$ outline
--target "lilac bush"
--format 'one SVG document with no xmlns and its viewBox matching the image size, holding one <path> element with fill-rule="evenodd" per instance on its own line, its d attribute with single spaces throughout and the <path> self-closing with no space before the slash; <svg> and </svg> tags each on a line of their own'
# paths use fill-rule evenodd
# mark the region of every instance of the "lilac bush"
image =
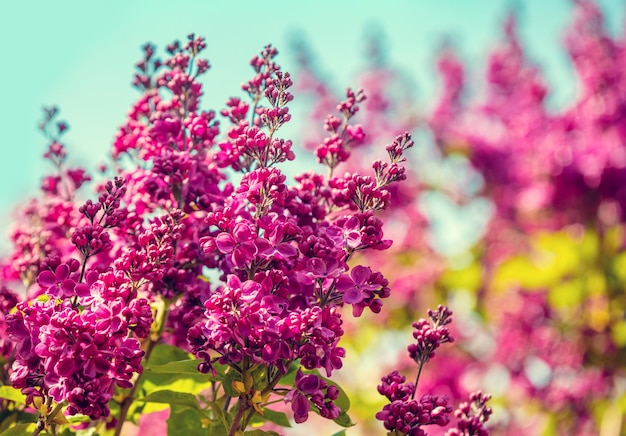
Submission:
<svg viewBox="0 0 626 436">
<path fill-rule="evenodd" d="M 351 426 L 348 395 L 328 378 L 342 366 L 346 351 L 340 345 L 346 308 L 357 318 L 367 309 L 378 314 L 391 293 L 387 278 L 355 256 L 364 252 L 390 248 L 379 213 L 390 205 L 390 187 L 406 178 L 404 152 L 414 144 L 408 133 L 400 134 L 386 147 L 387 159 L 374 161 L 367 171 L 337 173 L 336 168 L 350 157 L 352 147 L 363 141 L 368 127 L 352 123 L 366 93 L 349 89 L 324 124 L 327 135 L 314 153 L 327 174 L 306 172 L 289 184 L 279 165 L 295 159 L 292 141 L 279 136 L 281 127 L 291 120 L 292 79 L 276 62 L 277 50 L 269 45 L 250 61 L 254 76 L 241 87 L 247 98 L 231 97 L 221 111 L 201 110 L 202 86 L 198 79 L 211 68 L 202 55 L 205 39 L 192 34 L 183 45 L 177 41 L 166 47 L 166 58 L 158 58 L 155 46 L 145 44 L 133 83 L 141 94 L 114 138 L 110 168 L 100 169 L 109 180 L 96 186 L 94 199 L 80 200 L 82 185 L 92 179 L 84 169 L 69 168 L 62 138 L 69 125 L 57 120 L 58 110 L 48 109 L 40 129 L 51 142 L 45 156 L 57 171 L 43 180 L 40 199 L 29 204 L 12 235 L 13 249 L 2 265 L 2 302 L 7 314 L 0 321 L 3 358 L 3 429 L 9 434 L 122 434 L 125 424 L 161 407 L 169 407 L 168 434 L 277 434 L 279 427 L 307 421 L 310 411 L 346 427 Z M 430 317 L 437 322 L 433 328 L 417 323 L 415 337 L 419 342 L 408 350 L 421 369 L 439 344 L 452 341 L 446 332 L 450 312 L 443 307 Z M 414 406 L 428 413 L 433 424 L 446 425 L 452 410 L 446 400 L 425 395 Z M 414 435 L 413 427 L 392 430 Z M 20 302 L 9 289 L 25 294 Z"/>
</svg>

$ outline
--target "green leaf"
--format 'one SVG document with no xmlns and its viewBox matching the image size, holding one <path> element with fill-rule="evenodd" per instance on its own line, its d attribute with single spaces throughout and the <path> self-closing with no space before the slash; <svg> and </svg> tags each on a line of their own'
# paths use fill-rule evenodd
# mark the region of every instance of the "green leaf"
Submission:
<svg viewBox="0 0 626 436">
<path fill-rule="evenodd" d="M 560 308 L 575 307 L 582 303 L 585 296 L 586 285 L 581 279 L 572 279 L 557 284 L 549 288 L 548 299 L 550 306 L 554 308 Z"/>
<path fill-rule="evenodd" d="M 233 382 L 237 381 L 241 382 L 242 380 L 241 374 L 240 374 L 233 370 L 229 370 L 225 375 L 223 379 L 223 386 L 225 393 L 229 396 L 234 398 L 238 398 L 240 394 L 233 386 Z"/>
<path fill-rule="evenodd" d="M 14 402 L 18 404 L 26 404 L 26 396 L 22 394 L 20 390 L 12 387 L 13 386 L 8 386 L 0 386 L 0 397 Z"/>
<path fill-rule="evenodd" d="M 266 431 L 259 429 L 254 429 L 256 430 L 246 431 L 245 430 L 244 435 L 253 436 L 280 436 L 279 434 L 273 431 Z"/>
<path fill-rule="evenodd" d="M 209 429 L 203 426 L 203 422 L 207 422 L 206 418 L 197 410 L 189 407 L 173 404 L 170 409 L 170 416 L 167 421 L 167 432 L 168 436 L 186 436 L 215 435 L 217 436 L 222 434 L 218 432 L 208 432 Z M 221 422 L 217 424 L 221 426 Z M 225 428 L 223 434 L 225 434 Z"/>
<path fill-rule="evenodd" d="M 169 345 L 159 344 L 155 349 L 148 365 L 146 367 L 144 371 L 159 374 L 170 374 L 200 376 L 215 380 L 221 380 L 227 367 L 225 365 L 215 364 L 213 366 L 216 372 L 215 377 L 211 373 L 203 374 L 198 371 L 198 365 L 204 361 L 203 359 L 191 359 L 189 354 L 178 348 Z"/>
<path fill-rule="evenodd" d="M 31 436 L 35 428 L 36 424 L 32 423 L 27 424 L 19 424 L 6 430 L 0 434 L 0 436 Z"/>
<path fill-rule="evenodd" d="M 346 436 L 346 432 L 345 430 L 341 430 L 341 431 L 335 433 L 331 436 Z"/>
<path fill-rule="evenodd" d="M 0 433 L 7 429 L 18 421 L 18 411 L 10 410 L 0 410 Z"/>
<path fill-rule="evenodd" d="M 291 422 L 290 424 L 289 419 L 285 413 L 266 408 L 263 408 L 263 415 L 255 414 L 250 423 L 262 423 L 268 421 L 274 423 L 283 427 L 291 427 Z"/>
<path fill-rule="evenodd" d="M 293 363 L 292 363 L 288 369 L 287 373 L 282 377 L 278 383 L 278 385 L 284 386 L 288 386 L 292 387 L 293 386 L 295 382 L 295 378 L 297 371 L 300 367 L 299 363 L 295 362 Z"/>
<path fill-rule="evenodd" d="M 211 381 L 210 377 L 197 371 L 197 369 L 191 370 L 194 363 L 187 352 L 171 345 L 159 344 L 154 349 L 147 365 L 141 378 L 141 384 L 138 390 L 139 394 L 147 395 L 154 391 L 167 390 L 197 394 L 210 386 Z"/>
<path fill-rule="evenodd" d="M 88 428 L 80 430 L 72 431 L 71 429 L 67 429 L 68 431 L 68 435 L 75 436 L 99 436 L 98 429 L 97 427 L 88 427 Z"/>
<path fill-rule="evenodd" d="M 159 344 L 154 349 L 141 377 L 136 396 L 136 400 L 131 407 L 129 419 L 134 422 L 143 414 L 163 410 L 168 403 L 152 401 L 148 402 L 142 399 L 154 392 L 163 391 L 169 391 L 197 395 L 212 385 L 210 377 L 195 370 L 191 371 L 189 367 L 193 366 L 191 355 L 185 351 L 171 345 Z M 112 400 L 112 407 L 117 404 Z M 151 397 L 155 400 L 160 397 Z M 158 368 L 155 372 L 152 368 Z M 175 373 L 173 369 L 179 369 Z"/>
<path fill-rule="evenodd" d="M 227 436 L 228 432 L 228 430 L 224 427 L 222 423 L 217 421 L 212 421 L 206 429 L 206 433 L 204 433 L 208 436 Z M 192 436 L 190 435 L 192 434 L 188 435 L 186 436 Z"/>
<path fill-rule="evenodd" d="M 193 394 L 168 390 L 161 390 L 152 392 L 146 396 L 137 400 L 138 401 L 146 402 L 163 403 L 173 405 L 187 406 L 195 409 L 200 410 L 197 398 Z"/>
<path fill-rule="evenodd" d="M 153 365 L 164 365 L 173 361 L 190 360 L 191 355 L 185 351 L 177 347 L 171 345 L 165 344 L 159 344 L 154 347 L 152 352 L 147 366 L 149 367 Z"/>
<path fill-rule="evenodd" d="M 342 412 L 334 421 L 334 422 L 343 427 L 349 428 L 357 424 L 353 422 L 348 414 L 344 412 Z"/>
<path fill-rule="evenodd" d="M 78 415 L 74 415 L 66 417 L 68 421 L 72 424 L 75 424 L 85 422 L 89 422 L 92 420 L 88 416 L 80 414 L 76 414 Z"/>
<path fill-rule="evenodd" d="M 83 436 L 87 436 L 81 430 L 75 431 L 68 427 L 64 429 L 61 433 L 57 433 L 58 436 L 78 436 L 76 435 Z M 95 430 L 95 428 L 91 428 L 89 429 Z M 89 436 L 93 436 L 88 434 L 87 434 Z"/>
<path fill-rule="evenodd" d="M 0 410 L 0 434 L 8 429 L 15 424 L 20 423 L 20 424 L 35 423 L 38 421 L 38 414 L 28 413 L 23 411 L 17 410 Z"/>
<path fill-rule="evenodd" d="M 198 365 L 204 361 L 203 359 L 185 359 L 187 360 L 175 361 L 160 365 L 151 365 L 145 368 L 145 372 L 150 372 L 158 374 L 179 374 L 199 375 Z"/>
<path fill-rule="evenodd" d="M 251 373 L 253 379 L 253 383 L 255 390 L 260 390 L 264 389 L 267 384 L 267 368 L 265 365 L 261 365 L 255 369 Z"/>
<path fill-rule="evenodd" d="M 624 347 L 626 344 L 626 322 L 623 321 L 615 323 L 611 326 L 611 337 L 617 346 Z"/>
<path fill-rule="evenodd" d="M 224 411 L 217 402 L 213 401 L 214 402 L 207 402 L 213 412 L 218 417 L 224 428 L 229 428 L 232 421 L 232 416 Z"/>
<path fill-rule="evenodd" d="M 283 427 L 292 427 L 286 414 L 282 412 L 278 412 L 264 407 L 262 417 L 269 421 L 279 425 Z"/>
</svg>

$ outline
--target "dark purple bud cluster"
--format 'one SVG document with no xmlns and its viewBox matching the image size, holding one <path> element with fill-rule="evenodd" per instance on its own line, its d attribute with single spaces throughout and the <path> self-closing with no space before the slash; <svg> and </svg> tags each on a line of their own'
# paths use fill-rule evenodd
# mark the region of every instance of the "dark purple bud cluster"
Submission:
<svg viewBox="0 0 626 436">
<path fill-rule="evenodd" d="M 427 425 L 447 426 L 450 422 L 450 415 L 453 409 L 448 404 L 448 396 L 429 395 L 425 394 L 416 400 L 417 387 L 422 370 L 426 362 L 435 355 L 435 350 L 443 343 L 453 341 L 447 326 L 452 320 L 452 312 L 446 307 L 440 305 L 436 311 L 428 310 L 429 320 L 422 319 L 412 325 L 415 329 L 413 335 L 418 343 L 409 345 L 408 350 L 410 357 L 418 364 L 416 383 L 406 382 L 406 378 L 397 371 L 392 372 L 381 379 L 381 383 L 378 387 L 378 392 L 389 400 L 389 404 L 385 405 L 381 411 L 376 414 L 376 419 L 382 421 L 385 428 L 394 434 L 413 435 L 427 435 L 423 427 Z M 469 412 L 469 407 L 465 402 L 456 414 L 461 420 L 458 428 L 471 428 L 477 420 L 461 413 Z M 489 397 L 478 393 L 471 396 L 471 400 L 480 402 L 481 413 L 485 412 L 487 417 L 492 411 L 484 406 Z M 453 435 L 478 434 L 480 433 L 449 433 L 456 430 L 451 430 L 446 434 Z"/>
<path fill-rule="evenodd" d="M 288 392 L 285 397 L 285 402 L 290 402 L 296 423 L 302 423 L 306 421 L 310 410 L 312 406 L 316 407 L 322 417 L 333 420 L 337 418 L 341 411 L 333 402 L 339 397 L 339 391 L 336 386 L 328 384 L 326 381 L 314 374 L 305 374 L 299 369 L 295 379 L 295 388 Z"/>
<path fill-rule="evenodd" d="M 488 420 L 493 410 L 487 406 L 487 401 L 492 397 L 479 391 L 470 393 L 469 402 L 461 403 L 455 412 L 455 416 L 458 420 L 457 427 L 449 430 L 445 436 L 486 436 L 489 434 L 487 429 L 484 428 L 484 425 Z"/>
<path fill-rule="evenodd" d="M 421 319 L 412 324 L 414 329 L 413 336 L 417 342 L 408 346 L 409 356 L 419 364 L 425 363 L 435 356 L 435 351 L 441 344 L 454 341 L 447 326 L 452 322 L 452 313 L 447 307 L 439 305 L 437 311 L 429 310 L 428 314 L 431 320 Z"/>
<path fill-rule="evenodd" d="M 444 428 L 450 421 L 449 415 L 452 411 L 452 407 L 448 406 L 448 398 L 445 396 L 436 396 L 424 395 L 418 400 L 413 399 L 395 400 L 385 406 L 382 411 L 376 413 L 376 419 L 382 421 L 386 429 L 392 431 L 398 431 L 407 436 L 418 436 L 427 435 L 427 433 L 422 427 L 428 425 L 436 425 Z"/>
<path fill-rule="evenodd" d="M 362 126 L 349 124 L 352 117 L 358 112 L 359 108 L 358 104 L 367 99 L 363 90 L 358 90 L 356 94 L 352 89 L 348 88 L 346 92 L 347 99 L 341 102 L 337 105 L 337 109 L 342 115 L 343 119 L 330 114 L 326 119 L 324 125 L 325 130 L 331 134 L 322 141 L 324 142 L 316 148 L 315 153 L 319 162 L 327 166 L 332 170 L 339 164 L 346 161 L 350 155 L 350 147 L 356 146 L 364 142 L 365 136 Z"/>
</svg>

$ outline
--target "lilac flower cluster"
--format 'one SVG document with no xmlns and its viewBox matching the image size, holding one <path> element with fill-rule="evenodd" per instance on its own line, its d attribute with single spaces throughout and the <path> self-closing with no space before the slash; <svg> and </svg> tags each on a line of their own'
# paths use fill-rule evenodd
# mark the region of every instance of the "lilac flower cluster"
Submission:
<svg viewBox="0 0 626 436">
<path fill-rule="evenodd" d="M 450 421 L 449 414 L 453 411 L 449 405 L 447 396 L 440 396 L 422 395 L 419 400 L 414 399 L 416 387 L 413 383 L 405 383 L 406 377 L 394 371 L 388 375 L 382 378 L 382 384 L 378 386 L 378 392 L 387 397 L 390 403 L 384 406 L 383 410 L 376 414 L 376 419 L 382 421 L 386 429 L 393 431 L 398 431 L 409 436 L 420 436 L 428 434 L 421 427 L 428 425 L 446 426 Z"/>
<path fill-rule="evenodd" d="M 574 19 L 567 31 L 564 44 L 571 62 L 579 91 L 576 98 L 558 111 L 552 111 L 547 103 L 550 90 L 540 68 L 530 60 L 518 35 L 515 18 L 511 17 L 504 26 L 504 41 L 491 55 L 486 66 L 484 99 L 471 103 L 461 97 L 469 89 L 460 60 L 449 50 L 440 63 L 440 72 L 446 88 L 436 110 L 430 118 L 431 127 L 438 143 L 446 153 L 464 150 L 475 169 L 479 171 L 485 182 L 485 192 L 493 199 L 499 223 L 490 234 L 492 238 L 501 232 L 498 227 L 529 231 L 538 228 L 558 229 L 577 223 L 588 225 L 595 221 L 611 223 L 624 222 L 626 199 L 623 192 L 624 167 L 623 92 L 626 76 L 621 74 L 625 41 L 607 31 L 601 9 L 592 0 L 577 0 L 574 4 Z"/>
<path fill-rule="evenodd" d="M 84 217 L 84 225 L 75 228 L 71 237 L 76 249 L 82 256 L 81 261 L 71 258 L 64 262 L 57 256 L 48 257 L 42 264 L 43 269 L 37 277 L 37 282 L 45 295 L 36 300 L 17 303 L 16 312 L 6 316 L 9 337 L 16 345 L 15 356 L 10 377 L 12 384 L 26 394 L 29 402 L 68 404 L 68 414 L 82 413 L 93 419 L 106 418 L 109 414 L 108 403 L 114 393 L 115 386 L 126 388 L 133 387 L 133 377 L 142 371 L 141 361 L 144 353 L 137 338 L 147 337 L 152 321 L 152 313 L 146 299 L 139 299 L 122 271 L 97 267 L 87 268 L 88 258 L 111 246 L 106 229 L 117 225 L 124 214 L 120 207 L 119 199 L 124 193 L 124 180 L 116 179 L 114 183 L 108 181 L 96 204 L 89 201 L 79 209 Z"/>
<path fill-rule="evenodd" d="M 319 162 L 324 164 L 332 170 L 339 164 L 346 161 L 350 155 L 349 147 L 358 145 L 364 142 L 365 134 L 361 125 L 353 125 L 349 124 L 349 120 L 358 112 L 359 108 L 358 104 L 364 101 L 366 98 L 364 91 L 360 88 L 356 93 L 351 89 L 347 89 L 347 99 L 337 105 L 337 110 L 341 113 L 342 119 L 333 115 L 328 115 L 324 123 L 324 129 L 331 134 L 324 139 L 323 143 L 316 148 L 315 153 Z"/>
<path fill-rule="evenodd" d="M 431 395 L 425 394 L 416 400 L 417 387 L 424 364 L 435 356 L 435 351 L 441 344 L 454 341 L 447 326 L 452 322 L 452 313 L 447 307 L 440 305 L 436 311 L 428 310 L 429 320 L 421 319 L 413 324 L 414 330 L 413 335 L 417 342 L 407 346 L 410 358 L 418 364 L 416 383 L 406 382 L 406 378 L 397 371 L 392 372 L 381 379 L 381 383 L 378 387 L 378 392 L 389 400 L 389 404 L 385 405 L 381 411 L 376 414 L 376 419 L 382 421 L 385 428 L 395 435 L 419 436 L 428 434 L 423 427 L 428 425 L 447 426 L 450 422 L 450 415 L 453 409 L 448 404 L 448 396 Z M 459 420 L 456 428 L 450 429 L 446 435 L 484 435 L 488 434 L 483 425 L 489 417 L 492 410 L 485 405 L 491 396 L 477 392 L 470 395 L 471 406 L 467 403 L 461 404 L 455 415 Z"/>
<path fill-rule="evenodd" d="M 256 74 L 252 79 L 242 85 L 242 89 L 247 93 L 252 100 L 252 111 L 249 105 L 236 98 L 231 98 L 227 103 L 227 107 L 220 112 L 229 119 L 233 125 L 228 132 L 228 140 L 218 143 L 221 151 L 217 153 L 216 160 L 220 167 L 231 166 L 235 171 L 244 170 L 249 171 L 255 168 L 265 168 L 287 160 L 293 160 L 295 156 L 291 149 L 292 141 L 273 137 L 274 133 L 292 118 L 286 104 L 293 100 L 293 95 L 287 90 L 293 85 L 289 73 L 283 73 L 274 59 L 278 52 L 275 48 L 268 45 L 258 56 L 253 57 L 250 63 Z M 268 108 L 262 105 L 262 98 L 269 104 Z M 245 118 L 249 111 L 251 118 L 248 122 Z"/>
<path fill-rule="evenodd" d="M 486 405 L 491 396 L 478 391 L 470 394 L 469 402 L 461 403 L 455 413 L 455 415 L 458 419 L 457 427 L 449 430 L 445 436 L 488 436 L 488 431 L 484 428 L 484 424 L 489 418 L 492 413 L 492 409 Z"/>
<path fill-rule="evenodd" d="M 429 309 L 428 313 L 430 320 L 420 319 L 412 325 L 414 329 L 413 336 L 417 342 L 408 346 L 409 355 L 420 367 L 429 360 L 435 356 L 435 351 L 441 344 L 454 341 L 454 339 L 450 334 L 449 328 L 445 327 L 452 322 L 452 312 L 445 306 L 439 305 L 436 312 Z"/>
<path fill-rule="evenodd" d="M 250 106 L 233 97 L 222 112 L 232 124 L 225 141 L 220 142 L 215 158 L 220 167 L 225 166 L 244 173 L 239 185 L 207 214 L 205 222 L 210 231 L 199 240 L 204 253 L 217 264 L 225 283 L 204 302 L 206 320 L 190 329 L 188 337 L 192 352 L 205 360 L 199 367 L 204 371 L 211 371 L 216 363 L 229 365 L 242 374 L 252 365 L 268 366 L 271 382 L 276 382 L 297 359 L 305 369 L 324 368 L 328 376 L 341 366 L 345 351 L 337 345 L 343 333 L 340 306 L 352 305 L 354 316 L 360 316 L 365 308 L 378 312 L 389 293 L 388 282 L 381 274 L 361 265 L 354 266 L 350 272 L 347 263 L 354 253 L 371 248 L 381 250 L 389 247 L 390 241 L 383 239 L 382 222 L 373 215 L 373 211 L 387 206 L 375 199 L 387 198 L 386 186 L 403 178 L 390 175 L 400 172 L 401 153 L 413 144 L 408 135 L 400 137 L 388 148 L 399 153 L 398 158 L 379 172 L 386 175 L 379 178 L 349 174 L 327 180 L 316 174 L 306 174 L 297 178 L 299 186 L 289 187 L 283 174 L 274 165 L 292 158 L 291 143 L 278 138 L 275 132 L 290 119 L 285 104 L 293 98 L 288 90 L 292 82 L 274 61 L 276 50 L 268 46 L 251 62 L 256 75 L 242 87 L 253 100 Z M 336 409 L 317 400 L 312 392 L 300 390 L 289 395 L 297 421 L 306 419 L 304 397 L 309 398 L 325 417 L 336 418 Z M 349 90 L 347 101 L 338 105 L 347 122 L 357 110 L 356 102 L 363 100 Z M 327 399 L 331 403 L 334 396 L 331 388 Z M 335 164 L 327 164 L 332 173 Z"/>
<path fill-rule="evenodd" d="M 340 413 L 340 409 L 332 402 L 339 397 L 339 391 L 337 387 L 329 384 L 324 380 L 314 374 L 305 374 L 299 369 L 295 379 L 295 388 L 288 392 L 285 396 L 285 401 L 291 402 L 295 422 L 300 423 L 305 422 L 308 418 L 308 413 L 312 404 L 318 409 L 321 416 L 328 419 L 336 419 Z"/>
<path fill-rule="evenodd" d="M 141 359 L 143 355 L 137 339 L 127 337 L 130 319 L 134 316 L 132 309 L 123 307 L 119 302 L 101 306 L 95 310 L 86 309 L 79 313 L 67 299 L 59 305 L 52 299 L 46 302 L 36 302 L 30 306 L 23 304 L 18 305 L 18 313 L 9 317 L 9 335 L 18 344 L 11 380 L 14 387 L 21 388 L 32 403 L 35 396 L 52 399 L 59 404 L 68 402 L 68 414 L 82 413 L 95 420 L 109 415 L 108 401 L 113 397 L 115 385 L 126 388 L 132 386 L 131 379 L 134 373 L 141 372 Z"/>
</svg>

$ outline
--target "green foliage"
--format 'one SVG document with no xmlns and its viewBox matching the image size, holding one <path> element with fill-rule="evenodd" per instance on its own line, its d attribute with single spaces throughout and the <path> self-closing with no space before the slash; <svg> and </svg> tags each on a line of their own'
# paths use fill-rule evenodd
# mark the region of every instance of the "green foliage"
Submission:
<svg viewBox="0 0 626 436">
<path fill-rule="evenodd" d="M 228 396 L 236 398 L 241 394 L 234 388 L 234 382 L 242 382 L 242 378 L 240 374 L 233 370 L 228 370 L 223 379 L 222 384 L 225 392 Z"/>
<path fill-rule="evenodd" d="M 226 430 L 219 421 L 212 421 L 209 426 L 209 421 L 203 413 L 194 408 L 183 405 L 172 404 L 170 408 L 170 416 L 167 421 L 167 426 L 168 436 L 181 436 L 200 435 L 222 436 L 227 434 Z"/>
<path fill-rule="evenodd" d="M 22 405 L 26 403 L 26 396 L 22 394 L 20 389 L 13 388 L 12 386 L 0 386 L 0 398 L 6 399 L 14 402 L 18 404 Z"/>
<path fill-rule="evenodd" d="M 258 423 L 262 423 L 268 421 L 274 423 L 283 427 L 291 427 L 291 424 L 286 414 L 282 412 L 278 412 L 268 408 L 263 408 L 263 415 L 256 415 L 251 421 L 252 424 Z"/>
<path fill-rule="evenodd" d="M 3 386 L 0 386 L 0 399 L 8 400 L 0 410 L 0 434 L 4 435 L 7 432 L 12 431 L 19 432 L 19 429 L 26 428 L 32 423 L 36 422 L 37 418 L 34 414 L 25 412 L 22 410 L 26 402 L 26 396 L 23 395 L 20 390 L 7 385 Z M 23 423 L 16 426 L 13 425 L 18 423 Z"/>
<path fill-rule="evenodd" d="M 333 421 L 337 424 L 343 427 L 344 427 L 348 428 L 353 426 L 357 424 L 356 423 L 352 421 L 350 417 L 347 413 L 343 412 Z"/>
<path fill-rule="evenodd" d="M 166 390 L 161 390 L 159 391 L 155 391 L 136 401 L 149 402 L 169 404 L 170 406 L 175 405 L 186 406 L 197 410 L 201 410 L 196 396 L 189 393 Z"/>
<path fill-rule="evenodd" d="M 195 360 L 191 359 L 189 354 L 182 350 L 173 346 L 162 344 L 158 344 L 154 349 L 142 376 L 139 389 L 139 399 L 155 391 L 169 390 L 175 392 L 183 392 L 195 395 L 211 386 L 211 376 L 202 374 L 197 371 L 197 364 Z M 192 371 L 192 366 L 196 369 Z"/>
<path fill-rule="evenodd" d="M 4 431 L 0 435 L 1 436 L 31 436 L 35 428 L 35 423 L 29 423 L 27 424 L 19 424 Z"/>
<path fill-rule="evenodd" d="M 200 359 L 186 359 L 188 360 L 175 361 L 160 365 L 151 365 L 144 370 L 156 374 L 170 374 L 191 375 L 198 376 L 198 365 L 204 360 Z"/>
<path fill-rule="evenodd" d="M 612 325 L 611 336 L 612 340 L 614 341 L 617 346 L 622 347 L 626 346 L 626 321 L 619 321 Z"/>
<path fill-rule="evenodd" d="M 211 377 L 197 371 L 197 362 L 191 358 L 189 354 L 182 350 L 170 345 L 160 344 L 155 346 L 140 380 L 130 415 L 135 422 L 141 414 L 159 411 L 172 404 L 179 405 L 183 402 L 188 407 L 195 402 L 195 408 L 199 410 L 197 395 L 211 386 Z M 112 410 L 119 405 L 113 400 L 110 404 Z"/>
<path fill-rule="evenodd" d="M 232 422 L 232 416 L 226 412 L 216 401 L 211 401 L 207 403 L 209 407 L 213 413 L 214 419 L 210 425 L 217 428 L 217 427 L 224 428 L 224 429 L 229 428 Z"/>
</svg>

